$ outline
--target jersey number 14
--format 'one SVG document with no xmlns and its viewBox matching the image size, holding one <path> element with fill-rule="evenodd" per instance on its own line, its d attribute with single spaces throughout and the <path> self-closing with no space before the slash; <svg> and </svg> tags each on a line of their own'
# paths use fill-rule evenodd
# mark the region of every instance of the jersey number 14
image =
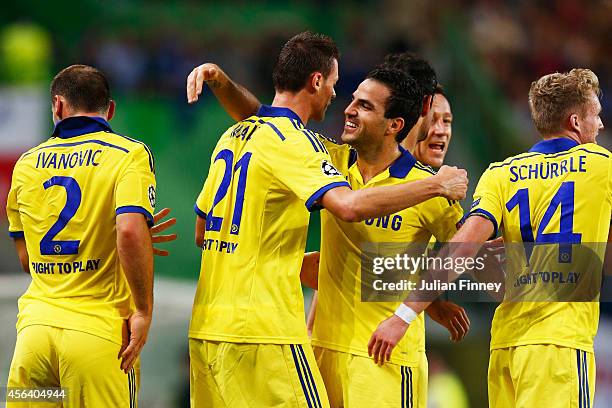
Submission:
<svg viewBox="0 0 612 408">
<path fill-rule="evenodd" d="M 528 188 L 519 189 L 516 193 L 506 204 L 507 211 L 511 211 L 518 206 L 519 212 L 521 236 L 524 243 L 559 244 L 559 263 L 567 263 L 571 262 L 571 244 L 576 244 L 581 242 L 582 234 L 573 231 L 574 215 L 574 196 L 575 186 L 573 181 L 563 182 L 552 199 L 538 227 L 535 239 L 533 235 Z M 556 233 L 543 233 L 560 205 L 561 209 L 560 220 L 560 230 Z M 527 265 L 529 262 L 533 247 L 531 244 L 526 247 L 526 253 Z"/>
</svg>

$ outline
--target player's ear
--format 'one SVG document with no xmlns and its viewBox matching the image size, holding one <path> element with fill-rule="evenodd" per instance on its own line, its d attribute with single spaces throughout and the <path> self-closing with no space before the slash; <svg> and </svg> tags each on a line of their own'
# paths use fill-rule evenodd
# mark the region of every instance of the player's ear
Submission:
<svg viewBox="0 0 612 408">
<path fill-rule="evenodd" d="M 323 85 L 324 80 L 323 75 L 319 72 L 315 72 L 311 75 L 311 79 L 310 84 L 314 91 L 317 92 L 320 90 Z"/>
<path fill-rule="evenodd" d="M 54 95 L 52 98 L 52 111 L 54 119 L 55 120 L 60 121 L 64 118 L 65 114 L 65 107 L 62 98 L 58 95 Z"/>
<path fill-rule="evenodd" d="M 111 99 L 110 101 L 108 110 L 106 116 L 106 120 L 109 121 L 112 119 L 115 113 L 116 109 L 116 105 L 115 101 Z"/>
<path fill-rule="evenodd" d="M 405 124 L 404 118 L 398 117 L 390 120 L 388 127 L 389 132 L 394 134 L 396 135 L 404 128 Z"/>
<path fill-rule="evenodd" d="M 574 113 L 569 116 L 569 128 L 574 132 L 579 134 L 581 133 L 580 126 L 580 120 L 578 115 Z"/>
</svg>

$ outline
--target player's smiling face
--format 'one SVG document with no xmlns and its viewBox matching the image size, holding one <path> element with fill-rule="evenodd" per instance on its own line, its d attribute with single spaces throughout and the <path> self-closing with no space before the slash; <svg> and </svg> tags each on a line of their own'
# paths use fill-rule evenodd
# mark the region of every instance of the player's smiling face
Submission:
<svg viewBox="0 0 612 408">
<path fill-rule="evenodd" d="M 586 103 L 581 114 L 579 114 L 581 131 L 581 143 L 595 143 L 597 135 L 598 135 L 600 130 L 604 128 L 600 115 L 601 111 L 601 103 L 593 91 L 590 101 Z"/>
<path fill-rule="evenodd" d="M 431 117 L 429 129 L 426 130 L 426 138 L 415 146 L 415 157 L 423 163 L 434 167 L 438 167 L 442 166 L 450 141 L 452 134 L 452 115 L 449 102 L 442 94 L 436 94 L 434 98 L 432 107 L 430 113 Z M 423 126 L 426 126 L 426 122 L 423 122 Z"/>
<path fill-rule="evenodd" d="M 375 80 L 370 79 L 366 79 L 358 86 L 357 90 L 353 93 L 351 102 L 345 110 L 345 120 L 343 133 L 341 137 L 342 141 L 355 147 L 360 146 L 366 146 L 375 141 L 380 141 L 385 134 L 388 127 L 388 119 L 384 117 L 386 102 L 390 95 L 389 89 L 383 84 Z"/>
</svg>

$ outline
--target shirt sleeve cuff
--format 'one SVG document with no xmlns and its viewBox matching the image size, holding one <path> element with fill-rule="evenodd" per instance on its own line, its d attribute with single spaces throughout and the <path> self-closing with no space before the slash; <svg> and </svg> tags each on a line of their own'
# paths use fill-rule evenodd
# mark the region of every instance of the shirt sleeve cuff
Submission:
<svg viewBox="0 0 612 408">
<path fill-rule="evenodd" d="M 149 211 L 142 207 L 138 206 L 121 206 L 123 207 L 118 207 L 116 210 L 116 215 L 124 214 L 125 213 L 138 213 L 142 214 L 146 217 L 148 226 L 151 227 L 154 225 L 154 220 L 152 215 Z"/>
<path fill-rule="evenodd" d="M 305 205 L 308 210 L 312 212 L 313 211 L 319 210 L 323 208 L 321 205 L 316 204 L 319 199 L 328 191 L 333 188 L 345 186 L 350 188 L 350 185 L 345 181 L 341 182 L 333 182 L 324 186 L 319 189 L 313 194 L 310 197 L 306 202 Z"/>
<path fill-rule="evenodd" d="M 14 239 L 24 238 L 25 236 L 23 231 L 9 231 L 9 237 L 13 238 Z"/>
<path fill-rule="evenodd" d="M 197 215 L 201 218 L 206 219 L 206 213 L 204 211 L 200 210 L 196 203 L 194 206 L 194 210 Z"/>
<path fill-rule="evenodd" d="M 489 220 L 493 223 L 494 228 L 494 232 L 492 236 L 492 237 L 496 237 L 498 232 L 498 228 L 499 224 L 495 217 L 489 212 L 483 209 L 479 208 L 473 210 L 467 215 L 466 220 L 468 217 L 475 216 L 480 216 L 485 218 Z"/>
</svg>

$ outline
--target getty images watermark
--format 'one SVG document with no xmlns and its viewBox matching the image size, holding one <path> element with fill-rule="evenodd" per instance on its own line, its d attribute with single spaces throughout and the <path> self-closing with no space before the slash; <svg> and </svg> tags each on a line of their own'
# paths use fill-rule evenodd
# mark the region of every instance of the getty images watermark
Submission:
<svg viewBox="0 0 612 408">
<path fill-rule="evenodd" d="M 482 246 L 469 243 L 439 244 L 421 243 L 400 244 L 396 243 L 369 243 L 362 245 L 361 274 L 361 301 L 385 301 L 390 302 L 403 301 L 410 295 L 413 301 L 432 301 L 442 294 L 461 301 L 526 301 L 547 302 L 612 300 L 612 290 L 607 289 L 611 284 L 604 279 L 609 273 L 604 269 L 605 243 L 555 244 L 543 243 L 515 243 L 505 244 L 499 240 Z"/>
</svg>

